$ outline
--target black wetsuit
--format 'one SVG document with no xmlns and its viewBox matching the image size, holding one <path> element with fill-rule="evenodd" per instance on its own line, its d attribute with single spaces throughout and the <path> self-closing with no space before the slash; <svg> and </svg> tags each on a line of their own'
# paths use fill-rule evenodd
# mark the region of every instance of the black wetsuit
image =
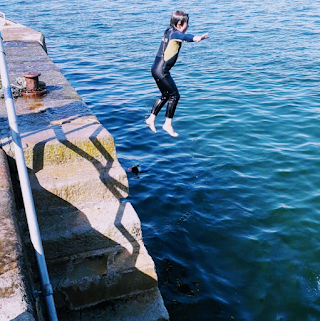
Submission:
<svg viewBox="0 0 320 321">
<path fill-rule="evenodd" d="M 178 90 L 169 72 L 174 65 L 178 57 L 182 42 L 192 42 L 194 36 L 189 34 L 185 34 L 170 26 L 165 32 L 156 57 L 151 70 L 153 76 L 162 94 L 162 96 L 155 101 L 151 113 L 157 115 L 166 102 L 168 102 L 165 116 L 169 118 L 173 118 L 176 107 L 180 97 Z"/>
</svg>

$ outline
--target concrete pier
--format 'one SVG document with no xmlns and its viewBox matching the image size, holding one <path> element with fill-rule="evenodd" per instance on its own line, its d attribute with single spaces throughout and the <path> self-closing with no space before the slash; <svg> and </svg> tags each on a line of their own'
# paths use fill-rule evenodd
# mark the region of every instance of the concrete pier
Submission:
<svg viewBox="0 0 320 321">
<path fill-rule="evenodd" d="M 143 243 L 140 220 L 131 204 L 122 200 L 128 196 L 129 188 L 126 174 L 118 161 L 113 138 L 92 113 L 47 55 L 43 34 L 10 21 L 8 26 L 3 25 L 0 17 L 0 27 L 4 39 L 10 79 L 13 84 L 25 72 L 41 72 L 40 80 L 46 82 L 47 94 L 39 98 L 17 97 L 15 103 L 25 156 L 51 281 L 53 286 L 59 320 L 133 320 L 146 321 L 169 320 L 168 314 L 157 286 L 157 277 L 154 264 Z M 12 241 L 0 248 L 0 266 L 9 251 L 12 255 L 12 263 L 5 263 L 8 267 L 0 270 L 0 320 L 25 320 L 18 316 L 23 316 L 28 320 L 36 319 L 45 320 L 41 297 L 32 294 L 39 288 L 35 262 L 19 191 L 14 162 L 14 153 L 6 115 L 5 100 L 0 98 L 0 173 L 4 178 L 4 187 L 0 186 L 0 201 L 8 205 L 0 206 L 0 217 L 5 217 L 11 229 Z M 7 299 L 20 304 L 15 316 L 2 317 L 6 314 L 3 302 Z M 19 293 L 9 289 L 12 282 L 18 282 Z M 7 283 L 1 281 L 9 275 L 18 276 Z M 2 199 L 2 192 L 8 196 Z"/>
</svg>

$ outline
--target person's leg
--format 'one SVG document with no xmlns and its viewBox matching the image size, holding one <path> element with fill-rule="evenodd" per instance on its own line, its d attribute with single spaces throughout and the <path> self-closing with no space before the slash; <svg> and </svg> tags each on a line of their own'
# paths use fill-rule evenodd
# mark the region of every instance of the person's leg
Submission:
<svg viewBox="0 0 320 321">
<path fill-rule="evenodd" d="M 166 117 L 165 124 L 164 122 L 163 129 L 167 132 L 173 137 L 177 137 L 179 135 L 178 133 L 174 131 L 172 124 L 172 120 L 174 119 Z"/>
<path fill-rule="evenodd" d="M 174 131 L 172 124 L 173 117 L 180 97 L 178 90 L 171 76 L 170 75 L 166 77 L 167 83 L 168 81 L 167 87 L 169 88 L 170 86 L 169 96 L 166 113 L 166 120 L 163 126 L 163 129 L 168 132 L 171 136 L 176 137 L 180 135 Z"/>
<path fill-rule="evenodd" d="M 145 120 L 146 123 L 153 132 L 155 133 L 157 132 L 156 130 L 155 123 L 156 115 L 152 113 L 151 113 L 149 117 Z"/>
<path fill-rule="evenodd" d="M 157 99 L 152 108 L 150 116 L 146 119 L 146 122 L 147 124 L 154 133 L 156 133 L 155 122 L 156 117 L 160 111 L 161 109 L 167 101 L 168 99 L 169 98 L 167 93 L 166 93 L 161 96 L 161 97 Z"/>
<path fill-rule="evenodd" d="M 158 87 L 162 94 L 162 96 L 156 100 L 152 108 L 150 116 L 146 119 L 146 123 L 153 132 L 156 133 L 155 122 L 156 117 L 169 98 L 169 95 L 167 90 L 166 83 L 165 78 L 161 78 L 163 79 L 156 79 L 156 82 Z"/>
</svg>

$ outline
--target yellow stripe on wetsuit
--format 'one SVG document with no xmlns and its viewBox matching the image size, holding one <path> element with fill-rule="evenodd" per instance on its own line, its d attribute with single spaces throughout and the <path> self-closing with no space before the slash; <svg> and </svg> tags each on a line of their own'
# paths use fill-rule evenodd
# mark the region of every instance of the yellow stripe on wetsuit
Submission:
<svg viewBox="0 0 320 321">
<path fill-rule="evenodd" d="M 170 40 L 164 53 L 164 60 L 165 62 L 169 60 L 173 57 L 178 54 L 179 50 L 180 49 L 182 40 L 178 39 L 174 39 Z"/>
</svg>

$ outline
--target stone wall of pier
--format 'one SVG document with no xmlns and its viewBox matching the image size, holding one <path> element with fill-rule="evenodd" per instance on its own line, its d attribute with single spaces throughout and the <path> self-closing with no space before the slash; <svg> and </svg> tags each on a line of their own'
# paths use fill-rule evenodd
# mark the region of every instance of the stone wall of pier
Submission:
<svg viewBox="0 0 320 321">
<path fill-rule="evenodd" d="M 168 315 L 158 288 L 154 263 L 144 246 L 139 218 L 131 204 L 122 200 L 128 196 L 129 188 L 126 173 L 118 161 L 113 137 L 100 123 L 47 55 L 43 34 L 9 20 L 5 27 L 0 19 L 0 27 L 4 41 L 10 79 L 13 83 L 26 72 L 41 72 L 40 78 L 46 85 L 47 93 L 39 98 L 17 97 L 15 104 L 22 141 L 50 278 L 53 287 L 59 320 L 81 320 L 102 320 L 135 320 L 144 321 L 169 320 Z M 0 250 L 0 320 L 20 320 L 45 319 L 40 291 L 36 264 L 25 217 L 14 159 L 14 152 L 6 113 L 5 100 L 0 98 L 0 216 L 3 222 L 0 228 L 1 245 Z M 7 309 L 8 305 L 18 303 L 19 309 Z"/>
</svg>

